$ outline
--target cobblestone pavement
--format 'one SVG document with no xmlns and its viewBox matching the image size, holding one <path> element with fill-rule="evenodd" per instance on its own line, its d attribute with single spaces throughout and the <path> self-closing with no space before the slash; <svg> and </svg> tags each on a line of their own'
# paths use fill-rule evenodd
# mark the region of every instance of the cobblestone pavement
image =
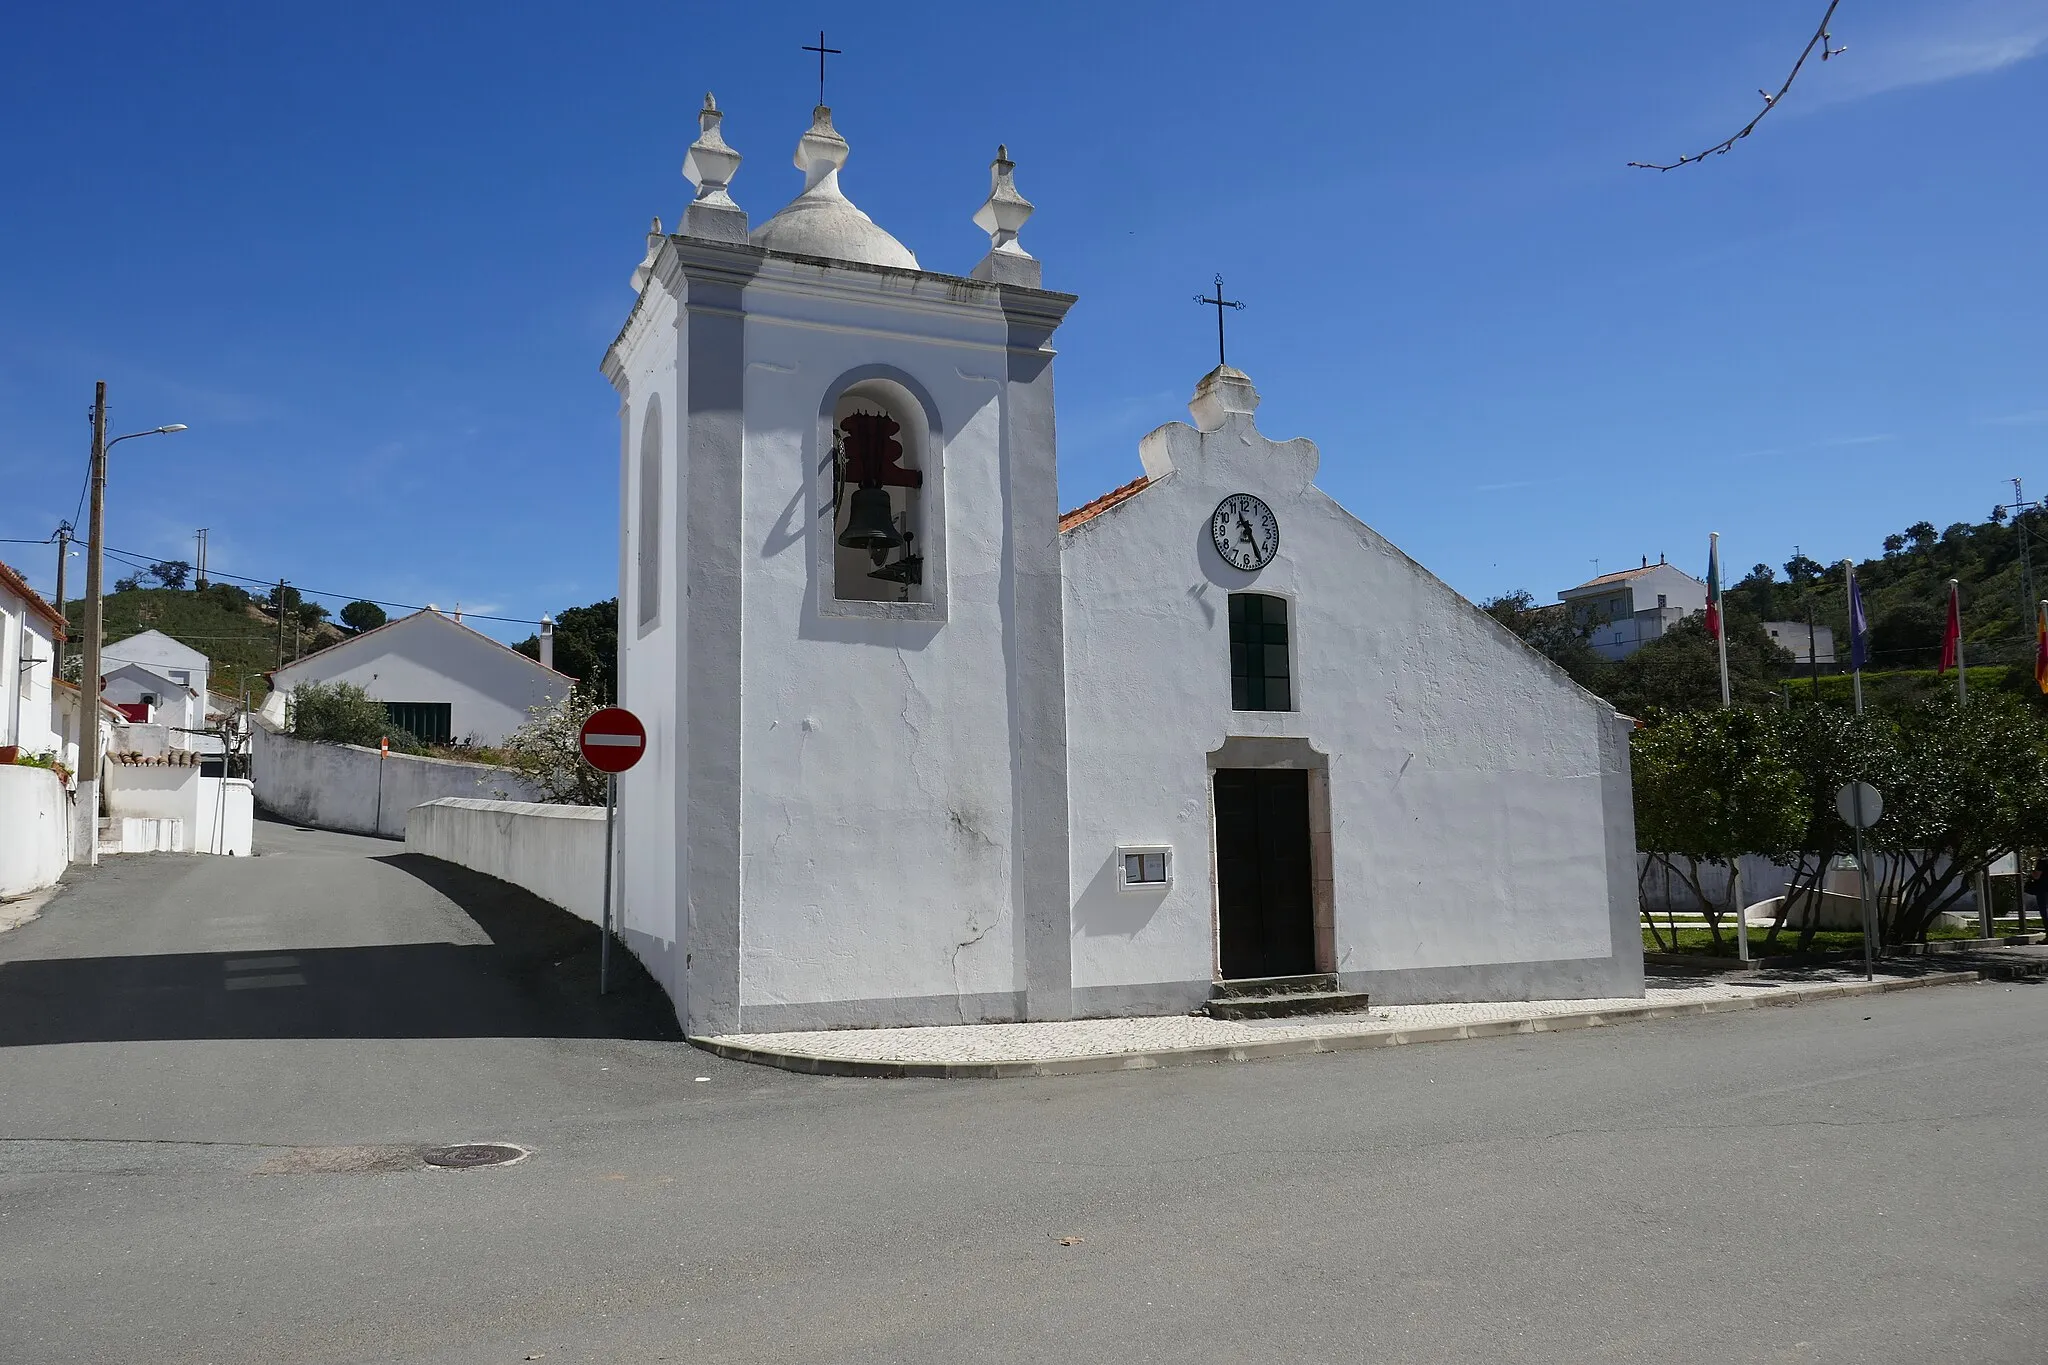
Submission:
<svg viewBox="0 0 2048 1365">
<path fill-rule="evenodd" d="M 1838 994 L 1840 986 L 1863 983 L 1863 974 L 1842 969 L 1787 973 L 1763 972 L 1741 981 L 1688 978 L 1653 979 L 1643 998 L 1501 1002 L 1390 1006 L 1356 1013 L 1288 1019 L 1228 1021 L 1192 1016 L 1094 1019 L 1054 1022 L 860 1029 L 725 1035 L 709 1042 L 768 1053 L 847 1061 L 955 1064 L 1035 1061 L 1154 1053 L 1258 1043 L 1414 1032 L 1452 1027 L 1634 1012 L 1662 1006 L 1708 1005 Z M 1906 975 L 1878 975 L 1876 982 L 1894 984 L 1914 979 Z"/>
</svg>

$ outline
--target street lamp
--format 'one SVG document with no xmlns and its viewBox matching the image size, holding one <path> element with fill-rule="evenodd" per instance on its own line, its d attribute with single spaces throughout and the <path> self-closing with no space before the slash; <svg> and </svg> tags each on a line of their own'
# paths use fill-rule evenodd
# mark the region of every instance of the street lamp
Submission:
<svg viewBox="0 0 2048 1365">
<path fill-rule="evenodd" d="M 187 430 L 186 424 L 175 423 L 107 439 L 105 433 L 106 418 L 105 381 L 96 383 L 90 480 L 90 512 L 85 609 L 85 645 L 80 682 L 79 759 L 72 859 L 97 865 L 98 857 L 98 808 L 100 677 L 103 623 L 102 584 L 106 458 L 109 448 L 123 440 Z"/>
</svg>

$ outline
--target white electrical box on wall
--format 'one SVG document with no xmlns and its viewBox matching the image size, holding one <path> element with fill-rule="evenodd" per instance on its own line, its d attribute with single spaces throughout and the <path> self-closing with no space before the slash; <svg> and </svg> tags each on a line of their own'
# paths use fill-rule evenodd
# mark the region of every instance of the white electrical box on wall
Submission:
<svg viewBox="0 0 2048 1365">
<path fill-rule="evenodd" d="M 1119 845 L 1117 852 L 1118 885 L 1121 892 L 1162 892 L 1170 885 L 1172 870 L 1172 848 L 1167 845 Z"/>
</svg>

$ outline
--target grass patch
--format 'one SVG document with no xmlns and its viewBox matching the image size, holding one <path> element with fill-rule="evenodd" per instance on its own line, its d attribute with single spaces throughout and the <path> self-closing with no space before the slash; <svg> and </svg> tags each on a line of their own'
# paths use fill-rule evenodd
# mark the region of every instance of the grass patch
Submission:
<svg viewBox="0 0 2048 1365">
<path fill-rule="evenodd" d="M 1677 931 L 1675 949 L 1662 947 L 1646 928 L 1643 932 L 1644 951 L 1671 951 L 1698 956 L 1736 957 L 1739 951 L 1733 925 L 1724 928 L 1721 942 L 1717 945 L 1705 928 L 1682 928 Z M 1770 943 L 1768 929 L 1751 928 L 1750 947 L 1753 959 L 1798 952 L 1798 932 L 1789 928 L 1780 932 L 1775 944 Z M 1863 934 L 1852 930 L 1822 930 L 1815 933 L 1810 952 L 1862 952 Z M 1930 930 L 1927 936 L 1930 941 L 1976 938 L 1976 930 L 1938 927 Z M 1667 944 L 1671 939 L 1671 930 L 1663 929 Z"/>
</svg>

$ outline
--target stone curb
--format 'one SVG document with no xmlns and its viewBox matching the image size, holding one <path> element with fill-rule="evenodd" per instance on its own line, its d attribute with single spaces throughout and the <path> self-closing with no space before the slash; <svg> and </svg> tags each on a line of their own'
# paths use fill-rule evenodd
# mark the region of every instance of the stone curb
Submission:
<svg viewBox="0 0 2048 1365">
<path fill-rule="evenodd" d="M 956 1063 L 839 1058 L 732 1043 L 716 1037 L 691 1037 L 689 1043 L 721 1057 L 808 1074 L 885 1079 L 1003 1079 L 1085 1074 L 1383 1048 L 1410 1044 L 1591 1028 L 1618 1023 L 1725 1013 L 1982 980 L 1978 971 L 1957 971 L 1892 981 L 1834 983 L 1793 989 L 1787 994 L 1542 1015 L 1445 1026 L 1130 1052 L 1018 1060 Z"/>
</svg>

